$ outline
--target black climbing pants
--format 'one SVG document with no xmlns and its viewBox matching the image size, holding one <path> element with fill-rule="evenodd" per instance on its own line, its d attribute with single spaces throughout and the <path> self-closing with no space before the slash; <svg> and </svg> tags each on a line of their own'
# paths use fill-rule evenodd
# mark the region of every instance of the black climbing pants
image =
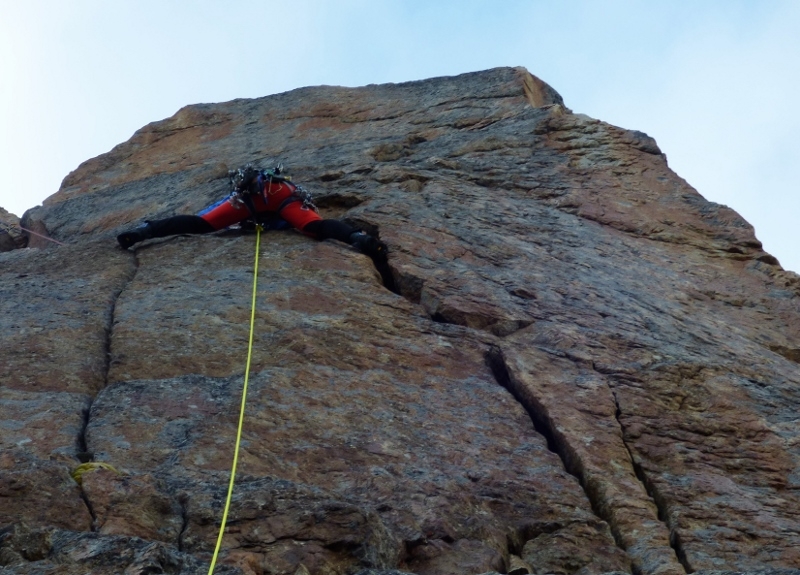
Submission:
<svg viewBox="0 0 800 575">
<path fill-rule="evenodd" d="M 200 216 L 190 215 L 180 215 L 164 219 L 149 221 L 143 232 L 149 238 L 157 238 L 180 234 L 203 234 L 215 231 L 211 225 Z M 357 230 L 344 222 L 334 219 L 324 219 L 310 222 L 303 228 L 302 232 L 318 240 L 335 239 L 348 244 L 352 243 L 351 236 Z"/>
</svg>

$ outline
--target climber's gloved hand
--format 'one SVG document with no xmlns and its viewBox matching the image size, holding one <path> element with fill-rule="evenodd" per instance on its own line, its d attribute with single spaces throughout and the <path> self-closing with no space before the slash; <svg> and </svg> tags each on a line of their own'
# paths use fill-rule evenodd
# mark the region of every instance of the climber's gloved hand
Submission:
<svg viewBox="0 0 800 575">
<path fill-rule="evenodd" d="M 382 262 L 386 261 L 388 253 L 388 248 L 386 244 L 380 240 L 362 231 L 358 231 L 350 235 L 350 243 L 361 252 L 378 262 Z"/>
</svg>

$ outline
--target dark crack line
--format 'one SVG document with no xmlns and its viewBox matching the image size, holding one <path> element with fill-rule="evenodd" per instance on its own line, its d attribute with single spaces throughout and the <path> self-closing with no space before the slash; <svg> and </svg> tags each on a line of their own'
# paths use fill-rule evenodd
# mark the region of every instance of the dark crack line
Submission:
<svg viewBox="0 0 800 575">
<path fill-rule="evenodd" d="M 536 399 L 515 383 L 509 372 L 503 352 L 498 346 L 492 345 L 486 355 L 486 362 L 498 383 L 507 390 L 526 411 L 531 419 L 535 430 L 546 439 L 548 449 L 559 457 L 565 470 L 577 479 L 584 492 L 594 514 L 608 525 L 616 546 L 627 554 L 627 550 L 620 540 L 613 526 L 613 519 L 602 512 L 602 506 L 597 495 L 587 487 L 586 479 L 579 458 L 571 449 L 565 438 L 558 433 L 552 420 L 543 405 Z M 632 572 L 637 575 L 636 571 Z"/>
<path fill-rule="evenodd" d="M 132 269 L 120 289 L 113 293 L 106 315 L 105 340 L 103 346 L 103 388 L 107 387 L 111 364 L 111 348 L 117 303 L 121 295 L 134 279 L 138 271 L 139 265 L 138 259 L 134 252 Z M 93 460 L 93 454 L 90 452 L 86 436 L 91 417 L 91 413 L 94 402 L 101 390 L 98 390 L 95 395 L 89 398 L 89 404 L 83 411 L 83 421 L 76 444 L 77 449 L 76 457 L 82 464 Z"/>
<path fill-rule="evenodd" d="M 86 433 L 88 426 L 94 398 L 90 397 L 88 403 L 82 411 L 82 425 L 77 439 L 76 446 L 77 450 L 75 455 L 81 464 L 87 463 L 92 461 L 94 457 L 92 453 L 88 451 L 86 437 Z M 97 519 L 92 505 L 82 485 L 79 482 L 80 498 L 84 503 L 91 517 L 91 532 L 97 531 Z"/>
<path fill-rule="evenodd" d="M 689 561 L 677 531 L 670 523 L 668 511 L 668 505 L 646 473 L 641 465 L 636 460 L 632 451 L 625 438 L 625 428 L 621 420 L 622 412 L 616 392 L 612 387 L 611 391 L 615 404 L 615 418 L 620 427 L 620 436 L 624 446 L 627 451 L 636 476 L 643 486 L 646 492 L 656 506 L 658 513 L 658 519 L 664 523 L 669 533 L 670 545 L 674 551 L 677 559 L 688 573 L 695 572 Z"/>
<path fill-rule="evenodd" d="M 93 460 L 93 454 L 88 451 L 86 436 L 88 426 L 92 407 L 93 406 L 94 398 L 89 398 L 88 405 L 82 410 L 82 425 L 77 440 L 77 446 L 76 458 L 82 463 L 86 463 Z"/>
<path fill-rule="evenodd" d="M 103 388 L 107 387 L 111 363 L 111 345 L 116 307 L 117 302 L 121 294 L 133 280 L 136 275 L 139 266 L 138 259 L 134 253 L 132 270 L 121 288 L 113 294 L 106 316 L 105 341 L 103 347 L 104 361 Z M 76 451 L 75 456 L 82 464 L 94 461 L 94 455 L 89 449 L 87 434 L 95 399 L 101 390 L 98 390 L 89 400 L 88 404 L 82 411 L 82 424 L 76 442 Z M 80 496 L 87 508 L 92 518 L 92 532 L 97 531 L 97 519 L 91 501 L 82 486 L 80 486 Z"/>
<path fill-rule="evenodd" d="M 82 486 L 80 486 L 80 496 L 84 503 L 87 509 L 90 514 L 92 520 L 91 525 L 91 531 L 96 533 L 98 529 L 97 522 L 97 518 L 91 502 Z"/>
<path fill-rule="evenodd" d="M 516 400 L 528 413 L 534 425 L 534 429 L 546 439 L 549 450 L 559 456 L 564 466 L 565 470 L 578 479 L 582 487 L 586 490 L 583 477 L 577 464 L 577 458 L 570 451 L 565 441 L 556 433 L 554 425 L 545 408 L 534 397 L 526 397 L 510 376 L 502 349 L 492 345 L 487 355 L 487 362 L 495 378 L 501 386 L 508 390 Z M 595 508 L 593 498 L 589 497 L 593 510 L 597 516 L 605 520 Z"/>
<path fill-rule="evenodd" d="M 526 411 L 529 415 L 536 431 L 546 439 L 548 449 L 561 459 L 565 469 L 579 480 L 583 487 L 584 481 L 576 468 L 574 455 L 570 454 L 565 447 L 564 442 L 559 440 L 556 436 L 553 423 L 547 414 L 543 406 L 534 398 L 524 396 L 522 392 L 514 382 L 509 372 L 503 352 L 498 346 L 491 346 L 486 357 L 487 363 L 495 378 L 500 385 L 510 392 L 515 399 Z"/>
<path fill-rule="evenodd" d="M 184 552 L 184 539 L 189 527 L 189 513 L 188 506 L 189 500 L 187 494 L 182 494 L 178 496 L 177 500 L 180 506 L 182 522 L 181 529 L 178 535 L 176 544 L 178 551 Z"/>
<path fill-rule="evenodd" d="M 370 258 L 376 270 L 379 274 L 381 278 L 381 282 L 384 288 L 396 295 L 403 296 L 397 287 L 389 260 L 386 258 Z M 358 219 L 353 219 L 349 220 L 346 218 L 344 219 L 358 228 L 362 228 L 368 233 L 379 239 L 380 239 L 380 231 L 378 226 L 366 221 Z"/>
<path fill-rule="evenodd" d="M 117 304 L 121 295 L 133 281 L 138 273 L 139 265 L 138 256 L 134 250 L 132 257 L 133 268 L 123 286 L 113 295 L 107 316 L 106 338 L 104 349 L 105 356 L 104 369 L 104 388 L 109 385 L 108 377 L 110 372 L 112 355 L 111 348 L 115 323 L 116 309 Z"/>
<path fill-rule="evenodd" d="M 381 278 L 383 286 L 389 291 L 398 296 L 403 296 L 397 286 L 392 273 L 392 269 L 388 262 L 389 261 L 380 261 L 374 262 L 376 270 L 377 270 Z"/>
</svg>

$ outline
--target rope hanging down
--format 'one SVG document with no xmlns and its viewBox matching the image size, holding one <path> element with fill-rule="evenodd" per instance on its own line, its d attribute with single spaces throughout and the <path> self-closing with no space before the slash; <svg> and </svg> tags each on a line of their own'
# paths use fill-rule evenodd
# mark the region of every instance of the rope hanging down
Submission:
<svg viewBox="0 0 800 575">
<path fill-rule="evenodd" d="M 254 273 L 251 308 L 249 341 L 239 419 L 232 467 L 226 501 L 216 545 L 208 573 L 208 575 L 212 575 L 215 567 L 225 529 L 232 496 L 239 453 L 242 432 L 252 352 L 257 289 L 258 267 L 260 243 L 260 238 L 262 226 L 256 225 L 257 237 L 255 255 Z"/>
</svg>

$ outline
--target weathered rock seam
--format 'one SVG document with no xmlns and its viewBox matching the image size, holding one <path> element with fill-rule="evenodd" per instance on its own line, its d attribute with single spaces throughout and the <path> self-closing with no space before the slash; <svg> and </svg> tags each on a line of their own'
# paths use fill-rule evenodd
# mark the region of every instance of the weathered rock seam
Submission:
<svg viewBox="0 0 800 575">
<path fill-rule="evenodd" d="M 587 489 L 585 478 L 581 474 L 573 461 L 574 454 L 569 453 L 567 446 L 562 444 L 556 436 L 553 422 L 542 405 L 536 405 L 535 401 L 527 401 L 522 395 L 514 384 L 509 372 L 502 350 L 496 346 L 490 346 L 486 356 L 486 361 L 498 384 L 505 388 L 526 411 L 529 415 L 535 430 L 545 438 L 547 442 L 548 449 L 559 456 L 566 471 L 577 479 L 587 498 L 595 515 L 608 524 L 616 545 L 627 554 L 627 550 L 618 539 L 618 531 L 615 527 L 611 517 L 605 517 L 601 510 L 602 506 L 591 490 Z M 635 568 L 633 575 L 637 575 Z"/>
<path fill-rule="evenodd" d="M 622 442 L 630 457 L 636 477 L 640 481 L 646 492 L 654 502 L 658 511 L 658 519 L 664 523 L 670 535 L 669 539 L 670 545 L 673 549 L 678 560 L 688 574 L 695 571 L 690 565 L 685 551 L 680 540 L 678 533 L 670 523 L 665 500 L 659 493 L 652 481 L 650 481 L 641 465 L 637 463 L 633 453 L 625 438 L 624 427 L 621 421 L 622 410 L 616 394 L 612 388 L 611 392 L 615 402 L 616 408 L 616 412 L 615 417 L 620 427 Z"/>
<path fill-rule="evenodd" d="M 138 271 L 139 265 L 138 259 L 134 253 L 131 257 L 133 265 L 131 271 L 124 284 L 120 289 L 113 293 L 110 299 L 108 310 L 106 317 L 107 325 L 105 329 L 104 360 L 103 389 L 109 385 L 108 377 L 111 365 L 111 345 L 115 320 L 115 312 L 117 303 L 121 295 L 134 279 Z M 90 397 L 83 414 L 83 423 L 76 442 L 77 451 L 76 458 L 82 463 L 87 463 L 93 461 L 94 455 L 90 450 L 87 442 L 86 433 L 90 423 L 93 404 L 97 396 L 101 391 Z M 97 518 L 91 501 L 81 485 L 81 498 L 84 502 L 92 518 L 92 532 L 97 530 L 96 522 Z"/>
<path fill-rule="evenodd" d="M 117 303 L 120 297 L 125 290 L 134 280 L 139 268 L 139 261 L 135 251 L 131 254 L 132 268 L 128 277 L 123 285 L 117 292 L 113 294 L 110 302 L 108 316 L 108 326 L 106 329 L 104 372 L 104 387 L 107 387 L 109 383 L 108 379 L 111 366 L 111 347 L 113 336 Z"/>
<path fill-rule="evenodd" d="M 502 350 L 493 344 L 487 353 L 486 362 L 498 383 L 509 391 L 530 416 L 535 430 L 546 438 L 548 449 L 560 457 L 566 471 L 577 479 L 587 498 L 595 515 L 608 524 L 616 545 L 630 556 L 629 551 L 623 543 L 623 536 L 613 514 L 602 511 L 608 506 L 594 489 L 590 488 L 578 453 L 570 447 L 568 438 L 561 436 L 556 430 L 555 424 L 545 407 L 534 398 L 527 397 L 520 390 L 512 378 Z M 658 511 L 658 517 L 665 525 L 670 535 L 670 544 L 680 565 L 690 574 L 694 571 L 688 563 L 684 551 L 675 531 L 667 521 L 666 505 L 635 461 L 629 447 L 623 437 L 623 442 L 631 458 L 636 476 L 654 502 Z M 641 571 L 635 564 L 631 567 L 634 575 L 640 575 Z M 619 422 L 620 407 L 617 401 L 617 421 Z"/>
</svg>

